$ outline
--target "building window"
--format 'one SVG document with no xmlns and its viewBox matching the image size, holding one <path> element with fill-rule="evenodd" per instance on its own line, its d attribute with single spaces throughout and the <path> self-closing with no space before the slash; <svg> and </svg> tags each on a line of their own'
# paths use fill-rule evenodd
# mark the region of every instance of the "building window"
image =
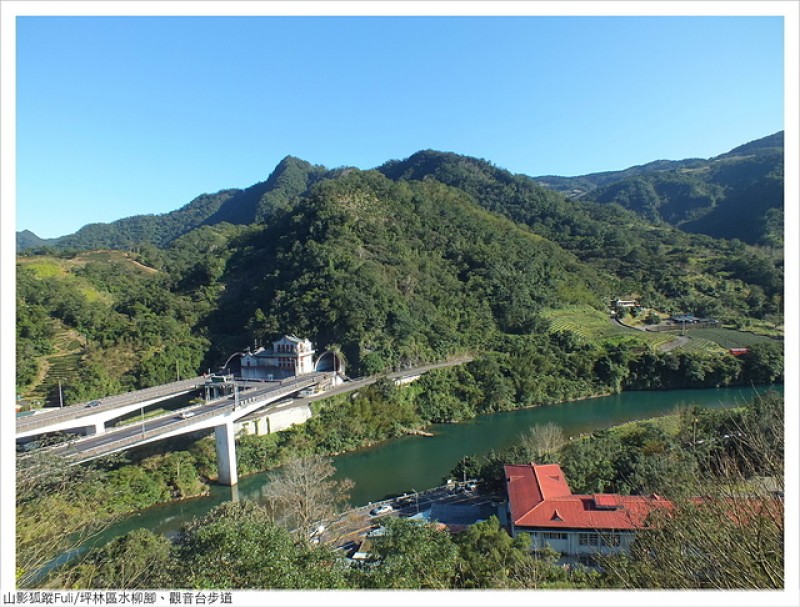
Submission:
<svg viewBox="0 0 800 607">
<path fill-rule="evenodd" d="M 567 533 L 561 532 L 541 532 L 541 538 L 545 540 L 567 540 Z"/>
<path fill-rule="evenodd" d="M 597 534 L 593 533 L 580 533 L 578 536 L 578 544 L 581 546 L 599 546 L 599 539 Z"/>
<path fill-rule="evenodd" d="M 619 547 L 621 543 L 621 538 L 619 534 L 603 534 L 602 537 L 603 545 L 609 547 Z"/>
</svg>

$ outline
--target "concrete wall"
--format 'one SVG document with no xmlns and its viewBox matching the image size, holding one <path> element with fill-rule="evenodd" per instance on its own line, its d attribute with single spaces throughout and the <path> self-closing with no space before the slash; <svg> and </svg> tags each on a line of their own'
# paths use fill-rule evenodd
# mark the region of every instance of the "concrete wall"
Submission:
<svg viewBox="0 0 800 607">
<path fill-rule="evenodd" d="M 242 422 L 236 423 L 236 433 L 242 432 L 245 434 L 263 435 L 287 429 L 293 425 L 303 423 L 313 416 L 310 406 L 306 403 L 299 404 L 275 411 L 270 412 L 258 418 Z"/>
<path fill-rule="evenodd" d="M 273 412 L 266 416 L 268 425 L 268 433 L 284 430 L 296 424 L 303 423 L 307 420 L 312 417 L 312 412 L 309 404 L 301 404 L 284 410 Z"/>
</svg>

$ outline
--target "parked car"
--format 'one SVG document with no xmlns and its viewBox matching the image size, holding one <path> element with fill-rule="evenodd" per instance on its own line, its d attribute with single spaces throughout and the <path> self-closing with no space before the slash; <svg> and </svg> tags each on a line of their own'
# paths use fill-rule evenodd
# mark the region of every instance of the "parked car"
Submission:
<svg viewBox="0 0 800 607">
<path fill-rule="evenodd" d="M 370 513 L 371 516 L 379 516 L 393 511 L 394 510 L 392 506 L 388 504 L 383 504 L 371 510 Z"/>
<path fill-rule="evenodd" d="M 349 541 L 344 544 L 335 548 L 335 550 L 343 552 L 346 556 L 350 557 L 354 553 L 355 553 L 360 546 L 362 542 L 354 541 Z"/>
<path fill-rule="evenodd" d="M 416 496 L 414 495 L 408 495 L 406 494 L 395 499 L 395 505 L 399 507 L 403 507 L 415 504 Z"/>
</svg>

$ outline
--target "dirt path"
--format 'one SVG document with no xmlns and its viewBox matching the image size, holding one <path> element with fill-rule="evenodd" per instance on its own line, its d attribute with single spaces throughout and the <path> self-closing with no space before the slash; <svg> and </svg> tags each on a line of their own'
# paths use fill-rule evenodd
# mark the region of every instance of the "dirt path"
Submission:
<svg viewBox="0 0 800 607">
<path fill-rule="evenodd" d="M 687 336 L 678 336 L 673 340 L 660 346 L 659 350 L 663 352 L 667 352 L 682 346 L 686 344 L 691 338 Z"/>
</svg>

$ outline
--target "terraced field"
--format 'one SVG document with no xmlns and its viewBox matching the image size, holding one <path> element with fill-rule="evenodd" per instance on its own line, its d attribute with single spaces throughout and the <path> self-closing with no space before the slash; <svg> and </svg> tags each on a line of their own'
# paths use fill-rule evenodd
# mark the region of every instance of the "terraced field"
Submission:
<svg viewBox="0 0 800 607">
<path fill-rule="evenodd" d="M 710 352 L 727 350 L 714 341 L 696 336 L 693 330 L 689 336 L 688 334 L 689 339 L 687 343 L 675 349 L 675 351 L 684 352 Z"/>
<path fill-rule="evenodd" d="M 550 323 L 550 330 L 554 332 L 559 331 L 566 331 L 578 335 L 589 342 L 612 341 L 621 341 L 625 339 L 636 338 L 656 350 L 675 339 L 673 334 L 651 333 L 623 327 L 612 322 L 607 314 L 597 310 L 587 305 L 582 305 L 547 311 L 543 315 Z"/>
<path fill-rule="evenodd" d="M 777 340 L 764 336 L 730 329 L 718 328 L 703 328 L 686 331 L 693 339 L 706 340 L 713 342 L 726 349 L 748 347 L 754 344 L 769 342 L 774 342 Z"/>
<path fill-rule="evenodd" d="M 39 382 L 35 384 L 25 396 L 31 400 L 45 402 L 51 404 L 58 404 L 58 382 L 64 380 L 68 377 L 73 376 L 78 367 L 82 356 L 83 350 L 77 335 L 74 331 L 64 330 L 56 336 L 54 343 L 55 354 L 42 358 L 43 371 Z"/>
</svg>

